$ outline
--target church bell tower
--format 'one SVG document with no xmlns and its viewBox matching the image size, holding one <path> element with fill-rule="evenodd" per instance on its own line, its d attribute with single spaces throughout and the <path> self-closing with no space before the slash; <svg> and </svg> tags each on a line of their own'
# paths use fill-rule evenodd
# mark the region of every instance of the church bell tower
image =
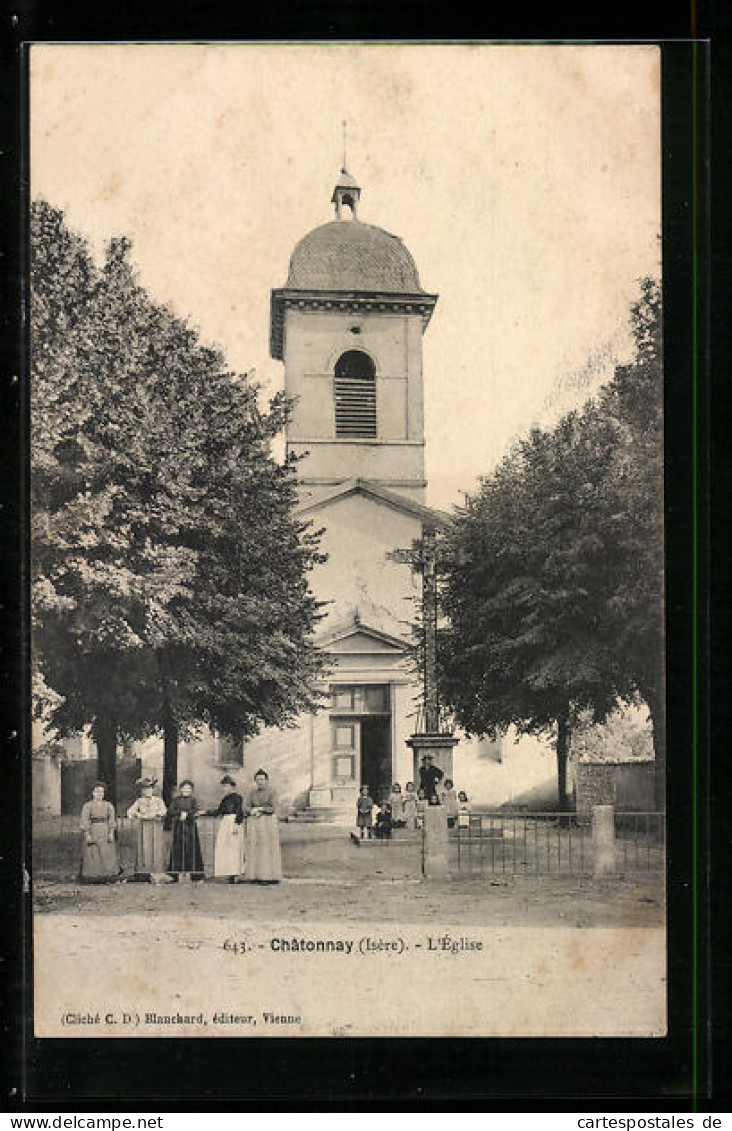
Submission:
<svg viewBox="0 0 732 1131">
<path fill-rule="evenodd" d="M 422 338 L 438 298 L 422 290 L 414 260 L 401 239 L 358 218 L 361 188 L 344 167 L 331 194 L 336 218 L 301 238 L 292 253 L 286 287 L 271 291 L 271 355 L 285 363 L 285 392 L 297 400 L 286 436 L 288 452 L 307 456 L 300 465 L 300 481 L 305 497 L 350 480 L 363 481 L 423 503 L 425 491 Z"/>
</svg>

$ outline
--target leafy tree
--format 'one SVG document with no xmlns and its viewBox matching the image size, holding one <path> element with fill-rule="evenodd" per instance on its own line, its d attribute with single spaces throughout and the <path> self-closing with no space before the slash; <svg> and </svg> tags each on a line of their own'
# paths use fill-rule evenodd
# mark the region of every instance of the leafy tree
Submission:
<svg viewBox="0 0 732 1131">
<path fill-rule="evenodd" d="M 665 764 L 665 732 L 663 536 L 664 477 L 663 466 L 663 377 L 661 295 L 658 284 L 650 278 L 641 280 L 641 293 L 631 312 L 636 354 L 630 364 L 617 368 L 613 379 L 603 391 L 598 408 L 612 423 L 615 434 L 612 462 L 604 489 L 605 524 L 613 530 L 620 566 L 610 611 L 614 660 L 626 674 L 630 684 L 647 702 L 653 725 L 654 748 L 659 776 L 659 793 L 663 786 L 663 768 Z"/>
<path fill-rule="evenodd" d="M 570 728 L 576 712 L 584 708 L 601 718 L 615 703 L 616 683 L 605 667 L 602 607 L 609 597 L 609 579 L 604 569 L 609 548 L 598 535 L 593 524 L 608 453 L 583 426 L 582 418 L 573 413 L 552 433 L 535 430 L 510 455 L 457 516 L 446 538 L 441 599 L 448 623 L 441 629 L 438 653 L 443 694 L 466 731 L 494 736 L 512 725 L 521 733 L 553 733 L 556 738 L 559 805 L 566 806 L 566 774 Z"/>
<path fill-rule="evenodd" d="M 510 454 L 457 513 L 443 544 L 441 604 L 446 620 L 439 632 L 438 657 L 442 694 L 467 732 L 495 736 L 512 725 L 522 733 L 553 733 L 556 740 L 559 805 L 566 806 L 566 769 L 572 723 L 582 711 L 601 722 L 619 699 L 641 692 L 651 708 L 655 734 L 659 730 L 654 702 L 663 701 L 660 675 L 662 624 L 660 619 L 661 543 L 660 336 L 657 287 L 644 280 L 640 299 L 632 311 L 637 342 L 635 363 L 617 370 L 613 381 L 580 412 L 567 414 L 552 431 L 534 429 Z"/>
<path fill-rule="evenodd" d="M 318 559 L 317 536 L 294 518 L 295 468 L 292 460 L 279 465 L 270 454 L 271 441 L 286 421 L 288 402 L 276 396 L 265 413 L 258 411 L 256 385 L 226 371 L 221 354 L 200 344 L 192 327 L 148 297 L 131 270 L 129 242 L 113 240 L 98 270 L 82 240 L 67 230 L 61 213 L 39 201 L 32 215 L 33 435 L 33 574 L 34 646 L 45 680 L 63 699 L 53 712 L 54 727 L 61 736 L 89 724 L 98 747 L 100 771 L 113 785 L 117 741 L 164 732 L 166 795 L 175 781 L 178 741 L 206 723 L 240 740 L 265 725 L 281 725 L 312 704 L 312 683 L 321 663 L 310 638 L 319 610 L 307 584 L 308 571 Z"/>
</svg>

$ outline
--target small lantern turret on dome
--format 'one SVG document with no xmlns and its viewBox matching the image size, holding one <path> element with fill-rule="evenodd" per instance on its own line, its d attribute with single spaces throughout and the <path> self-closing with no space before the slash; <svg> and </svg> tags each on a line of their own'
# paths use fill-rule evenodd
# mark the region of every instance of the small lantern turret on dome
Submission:
<svg viewBox="0 0 732 1131">
<path fill-rule="evenodd" d="M 357 209 L 361 191 L 356 180 L 349 174 L 344 166 L 333 191 L 332 200 L 335 206 L 335 214 L 337 220 L 357 219 Z"/>
</svg>

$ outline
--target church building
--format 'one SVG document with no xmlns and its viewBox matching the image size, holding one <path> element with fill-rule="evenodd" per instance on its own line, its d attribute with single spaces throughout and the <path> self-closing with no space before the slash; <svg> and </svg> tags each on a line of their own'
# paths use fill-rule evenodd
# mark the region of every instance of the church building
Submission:
<svg viewBox="0 0 732 1131">
<path fill-rule="evenodd" d="M 200 801 L 209 806 L 219 799 L 221 774 L 230 773 L 243 788 L 261 765 L 268 771 L 283 808 L 329 819 L 353 818 L 358 790 L 365 783 L 377 801 L 394 782 L 418 781 L 418 746 L 407 741 L 420 727 L 423 687 L 408 654 L 422 596 L 422 582 L 405 557 L 414 543 L 449 520 L 445 513 L 426 506 L 424 395 L 422 344 L 439 296 L 422 288 L 415 261 L 400 238 L 359 218 L 361 188 L 344 168 L 332 192 L 333 218 L 304 236 L 293 248 L 285 285 L 271 292 L 270 351 L 283 364 L 285 390 L 295 403 L 285 436 L 287 451 L 299 456 L 299 516 L 322 533 L 320 548 L 328 558 L 310 574 L 311 589 L 324 606 L 315 641 L 325 656 L 321 708 L 287 728 L 266 730 L 242 745 L 210 732 L 179 746 L 178 779 L 193 778 Z M 529 739 L 520 748 L 461 736 L 454 753 L 448 744 L 434 759 L 474 801 L 501 804 L 536 788 L 554 790 L 553 762 Z M 64 766 L 41 759 L 34 768 L 36 805 L 47 811 L 77 812 L 95 773 L 95 749 L 85 733 L 66 743 Z M 118 768 L 118 801 L 123 809 L 134 797 L 134 779 L 140 772 L 162 778 L 163 751 L 160 737 L 125 745 Z"/>
<path fill-rule="evenodd" d="M 286 435 L 287 451 L 300 457 L 300 516 L 322 531 L 321 548 L 328 558 L 310 577 L 315 597 L 327 603 L 316 641 L 327 657 L 324 709 L 302 721 L 297 730 L 262 735 L 244 748 L 245 763 L 275 759 L 274 773 L 286 793 L 296 781 L 310 809 L 353 812 L 359 787 L 366 783 L 376 799 L 388 792 L 391 781 L 415 780 L 414 754 L 405 741 L 415 729 L 421 688 L 406 656 L 420 591 L 418 579 L 399 554 L 423 536 L 424 527 L 442 524 L 447 516 L 426 507 L 425 451 L 422 341 L 439 296 L 423 290 L 414 260 L 400 238 L 358 218 L 361 188 L 344 169 L 333 190 L 334 218 L 306 235 L 293 248 L 286 285 L 271 292 L 271 355 L 284 363 L 285 391 L 296 402 Z M 279 773 L 278 750 L 284 739 L 290 750 Z"/>
</svg>

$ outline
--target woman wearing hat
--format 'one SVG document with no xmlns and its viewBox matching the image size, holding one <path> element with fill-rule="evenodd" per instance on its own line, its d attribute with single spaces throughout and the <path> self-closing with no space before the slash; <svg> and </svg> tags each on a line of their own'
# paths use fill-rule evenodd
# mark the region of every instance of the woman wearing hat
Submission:
<svg viewBox="0 0 732 1131">
<path fill-rule="evenodd" d="M 281 878 L 281 859 L 278 820 L 276 813 L 276 795 L 269 783 L 268 775 L 265 770 L 259 768 L 254 777 L 254 787 L 249 791 L 244 811 L 247 818 L 246 847 L 246 880 L 261 883 L 277 883 Z"/>
<path fill-rule="evenodd" d="M 156 779 L 149 777 L 143 777 L 136 782 L 141 794 L 127 812 L 127 817 L 136 823 L 136 832 L 135 876 L 140 879 L 147 879 L 164 874 L 166 865 L 163 823 L 167 810 L 163 800 L 154 794 Z"/>
<path fill-rule="evenodd" d="M 172 830 L 169 871 L 176 880 L 181 873 L 190 873 L 192 880 L 202 880 L 204 871 L 196 820 L 202 813 L 193 792 L 194 786 L 190 779 L 185 779 L 178 785 L 179 792 L 172 800 L 166 815 L 164 827 Z"/>
<path fill-rule="evenodd" d="M 80 818 L 80 828 L 83 834 L 80 881 L 92 883 L 107 882 L 117 878 L 121 871 L 118 858 L 116 838 L 116 815 L 113 805 L 105 799 L 106 784 L 97 780 L 92 789 L 92 798 L 82 806 Z"/>
<path fill-rule="evenodd" d="M 227 774 L 219 782 L 225 791 L 218 808 L 209 811 L 211 815 L 221 818 L 216 838 L 214 854 L 214 877 L 227 877 L 230 883 L 235 883 L 244 870 L 244 850 L 245 834 L 243 826 L 244 815 L 241 795 L 236 790 L 236 781 Z"/>
</svg>

